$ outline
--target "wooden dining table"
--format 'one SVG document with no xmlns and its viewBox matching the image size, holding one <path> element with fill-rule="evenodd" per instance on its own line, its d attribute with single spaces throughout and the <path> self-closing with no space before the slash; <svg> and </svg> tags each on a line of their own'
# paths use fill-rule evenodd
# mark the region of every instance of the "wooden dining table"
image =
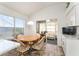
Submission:
<svg viewBox="0 0 79 59">
<path fill-rule="evenodd" d="M 28 51 L 28 53 L 30 56 L 33 49 L 32 46 L 34 43 L 34 42 L 39 40 L 41 36 L 39 35 L 41 34 L 36 34 L 34 35 L 22 35 L 18 37 L 19 40 L 25 43 L 28 43 L 30 47 Z"/>
<path fill-rule="evenodd" d="M 20 41 L 25 42 L 32 42 L 37 41 L 40 37 L 40 35 L 21 35 L 19 38 Z"/>
</svg>

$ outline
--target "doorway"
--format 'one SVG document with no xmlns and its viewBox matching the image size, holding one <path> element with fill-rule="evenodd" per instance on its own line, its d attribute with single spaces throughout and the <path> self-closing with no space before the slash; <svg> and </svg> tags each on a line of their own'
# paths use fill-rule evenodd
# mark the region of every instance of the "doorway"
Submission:
<svg viewBox="0 0 79 59">
<path fill-rule="evenodd" d="M 41 33 L 46 31 L 47 33 L 46 32 L 46 37 L 47 41 L 46 42 L 48 43 L 57 45 L 57 37 L 58 27 L 57 20 L 44 20 L 42 21 L 37 21 L 36 25 L 37 24 L 36 28 L 37 32 L 37 33 Z"/>
</svg>

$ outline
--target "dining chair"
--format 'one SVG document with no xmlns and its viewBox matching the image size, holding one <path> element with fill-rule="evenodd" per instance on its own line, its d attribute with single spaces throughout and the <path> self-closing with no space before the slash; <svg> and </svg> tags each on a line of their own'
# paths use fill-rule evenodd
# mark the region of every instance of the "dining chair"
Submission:
<svg viewBox="0 0 79 59">
<path fill-rule="evenodd" d="M 44 44 L 45 36 L 42 37 L 42 38 L 35 43 L 32 47 L 32 48 L 37 49 L 33 52 L 37 53 L 36 52 L 40 55 L 41 55 L 44 54 L 42 52 L 44 51 L 45 47 L 45 42 Z M 41 53 L 42 53 L 42 54 L 41 54 Z"/>
<path fill-rule="evenodd" d="M 26 54 L 29 49 L 29 45 L 28 44 L 24 44 L 23 42 L 19 40 L 20 38 L 20 36 L 18 36 L 16 40 L 16 41 L 20 43 L 20 47 L 19 47 L 16 49 L 19 53 L 19 55 L 24 56 L 25 54 L 25 52 Z"/>
</svg>

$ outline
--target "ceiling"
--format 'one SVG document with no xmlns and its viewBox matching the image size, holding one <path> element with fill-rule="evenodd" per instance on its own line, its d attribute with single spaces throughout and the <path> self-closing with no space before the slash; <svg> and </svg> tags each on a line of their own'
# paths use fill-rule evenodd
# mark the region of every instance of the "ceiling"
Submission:
<svg viewBox="0 0 79 59">
<path fill-rule="evenodd" d="M 16 11 L 24 15 L 30 15 L 41 10 L 42 9 L 47 7 L 53 5 L 60 3 L 63 3 L 61 2 L 2 2 L 4 3 L 0 3 L 1 4 Z"/>
</svg>

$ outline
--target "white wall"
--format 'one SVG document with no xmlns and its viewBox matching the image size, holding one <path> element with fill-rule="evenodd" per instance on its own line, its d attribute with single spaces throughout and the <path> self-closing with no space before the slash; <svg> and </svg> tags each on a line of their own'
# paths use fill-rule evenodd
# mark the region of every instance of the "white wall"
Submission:
<svg viewBox="0 0 79 59">
<path fill-rule="evenodd" d="M 61 31 L 61 27 L 64 26 L 65 26 L 64 16 L 65 10 L 65 4 L 62 3 L 62 4 L 53 5 L 46 8 L 32 15 L 31 15 L 29 19 L 32 20 L 34 20 L 34 22 L 40 20 L 44 20 L 57 18 L 58 22 L 58 28 L 59 26 L 58 31 L 58 45 L 62 46 L 61 45 L 61 34 L 62 36 Z M 36 32 L 36 24 L 35 22 L 33 26 L 31 26 L 31 29 L 27 30 L 26 33 L 26 35 L 29 31 L 30 34 L 35 34 Z M 31 32 L 32 32 L 33 33 L 31 33 Z"/>
</svg>

